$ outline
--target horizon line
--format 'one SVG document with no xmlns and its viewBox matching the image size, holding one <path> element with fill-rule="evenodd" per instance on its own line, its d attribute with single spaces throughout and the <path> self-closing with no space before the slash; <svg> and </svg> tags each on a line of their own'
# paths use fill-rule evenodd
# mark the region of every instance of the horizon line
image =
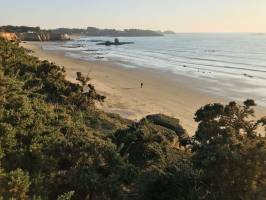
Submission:
<svg viewBox="0 0 266 200">
<path fill-rule="evenodd" d="M 165 29 L 161 30 L 142 28 L 132 28 L 134 27 L 128 28 L 115 28 L 105 27 L 103 28 L 99 26 L 92 26 L 88 25 L 84 27 L 63 27 L 53 27 L 47 28 L 49 27 L 43 28 L 42 26 L 38 25 L 14 25 L 9 24 L 5 25 L 0 25 L 0 27 L 5 26 L 17 26 L 36 27 L 40 27 L 41 30 L 50 30 L 63 28 L 72 29 L 84 29 L 84 30 L 90 27 L 101 29 L 112 29 L 116 30 L 121 31 L 129 29 L 143 30 L 160 31 L 162 32 L 167 31 L 172 31 L 176 33 L 174 34 L 194 34 L 192 33 L 198 34 L 202 33 L 209 34 L 207 33 L 228 34 L 266 34 L 266 31 L 176 31 L 172 29 Z"/>
</svg>

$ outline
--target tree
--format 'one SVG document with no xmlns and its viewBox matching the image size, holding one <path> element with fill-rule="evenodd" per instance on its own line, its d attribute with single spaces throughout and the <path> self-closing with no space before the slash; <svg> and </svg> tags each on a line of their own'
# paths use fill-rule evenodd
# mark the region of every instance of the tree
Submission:
<svg viewBox="0 0 266 200">
<path fill-rule="evenodd" d="M 262 199 L 262 196 L 266 197 L 264 192 L 262 192 L 266 185 L 265 161 L 266 159 L 266 144 L 265 137 L 262 137 L 258 129 L 259 125 L 265 126 L 264 119 L 256 120 L 251 118 L 254 116 L 254 110 L 252 107 L 256 103 L 252 100 L 246 100 L 243 106 L 231 101 L 228 105 L 224 106 L 220 104 L 211 104 L 207 105 L 196 112 L 195 119 L 199 124 L 198 129 L 193 139 L 192 149 L 193 153 L 192 160 L 196 168 L 203 171 L 204 175 L 205 189 L 205 193 L 204 197 L 208 199 Z"/>
<path fill-rule="evenodd" d="M 163 115 L 157 114 L 159 115 L 151 115 L 144 118 L 137 123 L 133 123 L 132 125 L 127 128 L 122 130 L 118 130 L 114 135 L 113 139 L 119 148 L 120 155 L 129 160 L 129 162 L 143 169 L 152 165 L 163 166 L 168 162 L 183 153 L 182 148 L 182 143 L 188 136 L 186 132 L 180 124 L 178 119 L 176 119 Z"/>
<path fill-rule="evenodd" d="M 182 159 L 177 162 L 168 166 L 163 170 L 154 169 L 145 175 L 142 180 L 141 184 L 141 199 L 146 200 L 195 200 L 200 198 L 201 192 L 201 178 L 202 174 L 199 170 L 195 170 L 189 160 L 182 160 Z"/>
<path fill-rule="evenodd" d="M 71 200 L 71 199 L 73 196 L 75 192 L 74 191 L 70 191 L 70 192 L 65 193 L 61 195 L 56 199 L 58 200 Z"/>
<path fill-rule="evenodd" d="M 136 176 L 136 170 L 134 166 L 126 163 L 116 152 L 116 148 L 115 145 L 108 141 L 103 140 L 97 137 L 92 136 L 87 133 L 83 133 L 73 129 L 69 128 L 66 130 L 64 139 L 55 141 L 49 150 L 50 154 L 55 158 L 59 158 L 58 163 L 58 172 L 55 178 L 55 182 L 52 185 L 51 190 L 53 193 L 51 197 L 56 196 L 60 193 L 71 190 L 75 190 L 74 199 L 86 199 L 90 200 L 97 199 L 122 199 L 123 189 L 132 182 Z"/>
<path fill-rule="evenodd" d="M 82 87 L 82 95 L 80 98 L 80 104 L 81 106 L 86 108 L 87 107 L 94 103 L 92 102 L 95 100 L 101 103 L 104 102 L 104 101 L 106 97 L 98 94 L 97 93 L 94 86 L 91 84 L 89 84 L 89 82 L 91 79 L 87 76 L 83 76 L 81 72 L 77 72 L 77 76 L 76 81 L 77 79 L 80 83 Z"/>
<path fill-rule="evenodd" d="M 29 177 L 28 173 L 20 169 L 16 169 L 16 170 L 1 175 L 0 180 L 1 180 L 0 185 L 1 186 L 0 193 L 4 198 L 5 199 L 9 199 L 26 200 L 28 199 L 28 195 L 30 183 Z"/>
</svg>

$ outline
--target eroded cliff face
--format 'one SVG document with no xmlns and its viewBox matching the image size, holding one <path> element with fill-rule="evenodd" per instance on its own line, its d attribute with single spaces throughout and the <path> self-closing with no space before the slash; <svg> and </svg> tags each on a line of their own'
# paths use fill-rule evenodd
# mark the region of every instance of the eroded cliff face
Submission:
<svg viewBox="0 0 266 200">
<path fill-rule="evenodd" d="M 70 40 L 70 37 L 66 34 L 60 34 L 45 32 L 35 33 L 37 32 L 28 32 L 26 33 L 22 33 L 18 34 L 18 37 L 23 41 L 59 41 Z"/>
<path fill-rule="evenodd" d="M 1 32 L 0 33 L 0 37 L 10 41 L 17 41 L 18 39 L 17 35 L 15 33 Z"/>
<path fill-rule="evenodd" d="M 49 35 L 45 33 L 28 32 L 27 32 L 25 33 L 19 33 L 18 36 L 22 41 L 48 41 L 49 39 Z"/>
<path fill-rule="evenodd" d="M 10 41 L 61 41 L 70 40 L 69 34 L 55 33 L 47 31 L 33 32 L 27 32 L 17 33 L 13 32 L 13 33 L 0 30 L 0 37 L 4 38 Z"/>
</svg>

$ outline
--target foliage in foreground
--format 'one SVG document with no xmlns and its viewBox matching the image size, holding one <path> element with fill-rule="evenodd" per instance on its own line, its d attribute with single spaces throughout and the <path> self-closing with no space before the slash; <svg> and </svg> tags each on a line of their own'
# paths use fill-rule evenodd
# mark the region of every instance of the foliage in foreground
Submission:
<svg viewBox="0 0 266 200">
<path fill-rule="evenodd" d="M 81 84 L 71 83 L 65 79 L 63 68 L 47 61 L 40 61 L 36 58 L 28 55 L 26 50 L 10 42 L 0 39 L 0 199 L 36 200 L 57 199 L 87 199 L 91 200 L 128 199 L 158 200 L 237 199 L 266 199 L 266 175 L 265 169 L 266 155 L 265 130 L 266 124 L 266 117 L 255 121 L 253 108 L 255 104 L 253 100 L 247 100 L 243 106 L 231 101 L 228 105 L 216 104 L 207 105 L 196 111 L 195 118 L 199 125 L 195 135 L 190 138 L 177 119 L 162 115 L 150 115 L 138 122 L 132 122 L 113 114 L 105 113 L 96 109 L 94 105 L 95 101 L 103 102 L 105 98 L 97 93 L 95 89 L 89 82 L 89 78 L 77 72 L 77 79 Z"/>
</svg>

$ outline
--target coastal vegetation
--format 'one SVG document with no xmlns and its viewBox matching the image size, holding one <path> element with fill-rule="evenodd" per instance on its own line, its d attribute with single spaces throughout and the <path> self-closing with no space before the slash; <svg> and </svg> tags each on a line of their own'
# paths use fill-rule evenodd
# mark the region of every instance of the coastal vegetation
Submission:
<svg viewBox="0 0 266 200">
<path fill-rule="evenodd" d="M 96 108 L 95 103 L 103 103 L 106 97 L 98 93 L 88 77 L 77 71 L 77 83 L 68 82 L 65 78 L 65 69 L 53 63 L 41 60 L 28 54 L 28 51 L 17 44 L 0 38 L 0 199 L 35 200 L 46 200 L 50 199 L 67 200 L 110 200 L 129 199 L 152 200 L 220 200 L 229 199 L 236 200 L 243 199 L 266 199 L 266 173 L 265 169 L 266 155 L 266 117 L 257 120 L 254 109 L 255 103 L 251 98 L 241 105 L 235 102 L 230 102 L 226 105 L 216 103 L 203 106 L 195 114 L 195 120 L 198 124 L 198 128 L 191 138 L 178 119 L 159 114 L 148 116 L 137 122 L 130 121 L 114 114 L 104 112 Z"/>
<path fill-rule="evenodd" d="M 7 32 L 19 33 L 30 32 L 40 32 L 41 30 L 41 28 L 40 27 L 36 27 L 22 26 L 16 26 L 9 25 L 5 26 L 1 26 L 0 28 L 0 31 Z"/>
<path fill-rule="evenodd" d="M 88 27 L 85 34 L 89 36 L 102 36 L 119 37 L 132 37 L 149 36 L 163 36 L 163 33 L 158 31 L 147 30 L 133 29 L 126 29 L 122 31 L 114 29 L 100 29 L 93 27 Z"/>
</svg>

